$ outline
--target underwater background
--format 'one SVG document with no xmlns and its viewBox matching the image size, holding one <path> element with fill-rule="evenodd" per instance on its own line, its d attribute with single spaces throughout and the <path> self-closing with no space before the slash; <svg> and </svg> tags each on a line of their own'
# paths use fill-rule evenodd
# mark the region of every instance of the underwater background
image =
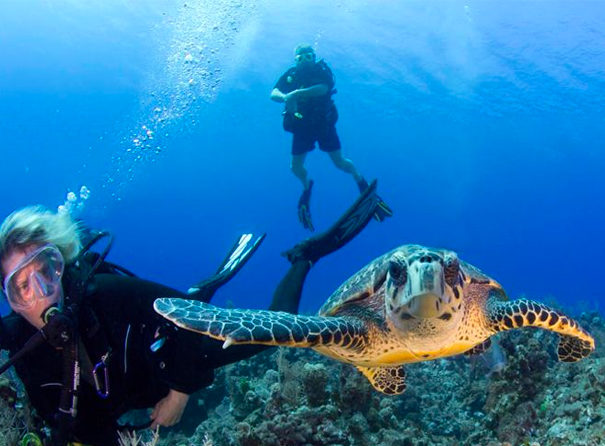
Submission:
<svg viewBox="0 0 605 446">
<path fill-rule="evenodd" d="M 265 243 L 241 274 L 216 296 L 218 304 L 228 299 L 241 306 L 266 307 L 276 282 L 289 266 L 278 254 L 310 234 L 297 222 L 296 205 L 301 186 L 289 170 L 290 135 L 281 129 L 281 106 L 267 99 L 279 75 L 292 65 L 294 45 L 309 41 L 334 70 L 338 92 L 334 97 L 340 113 L 338 128 L 345 153 L 368 179 L 379 178 L 379 192 L 394 210 L 395 216 L 382 224 L 372 223 L 356 241 L 323 261 L 308 277 L 302 311 L 315 311 L 336 286 L 374 257 L 405 242 L 449 248 L 496 279 L 515 297 L 523 293 L 534 298 L 552 296 L 564 303 L 594 306 L 605 301 L 602 278 L 604 204 L 605 4 L 599 1 L 461 2 L 312 2 L 167 1 L 159 2 L 90 1 L 3 1 L 0 19 L 0 145 L 3 157 L 1 215 L 28 204 L 39 203 L 53 208 L 63 203 L 67 193 L 85 185 L 91 192 L 80 216 L 92 226 L 111 230 L 117 239 L 111 258 L 143 276 L 183 289 L 212 272 L 241 231 L 267 232 Z M 311 204 L 315 227 L 324 230 L 354 200 L 358 188 L 318 150 L 308 155 L 308 169 L 316 184 Z"/>
<path fill-rule="evenodd" d="M 573 313 L 605 310 L 603 279 L 605 204 L 605 1 L 321 1 L 243 1 L 3 0 L 0 4 L 0 149 L 2 156 L 0 217 L 26 205 L 66 206 L 92 227 L 111 230 L 116 239 L 109 259 L 142 276 L 183 290 L 213 272 L 240 232 L 268 233 L 263 245 L 237 277 L 218 292 L 213 304 L 265 309 L 275 286 L 290 264 L 279 254 L 311 234 L 297 221 L 296 204 L 302 187 L 289 170 L 291 135 L 281 130 L 281 105 L 268 100 L 277 78 L 293 63 L 293 48 L 300 42 L 311 43 L 334 71 L 338 93 L 334 97 L 340 117 L 337 127 L 345 153 L 368 180 L 378 178 L 378 192 L 396 214 L 383 223 L 372 222 L 357 239 L 315 265 L 306 282 L 300 312 L 314 313 L 337 286 L 372 259 L 405 242 L 448 248 L 501 283 L 511 296 L 554 302 Z M 353 180 L 333 166 L 325 154 L 316 149 L 306 160 L 315 185 L 310 209 L 318 232 L 326 228 L 351 204 L 359 192 Z"/>
</svg>

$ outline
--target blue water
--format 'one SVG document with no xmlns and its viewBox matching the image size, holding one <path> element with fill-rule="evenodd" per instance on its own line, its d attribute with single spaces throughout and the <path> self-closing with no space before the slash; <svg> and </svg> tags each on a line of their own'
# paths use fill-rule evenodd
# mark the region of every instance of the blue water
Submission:
<svg viewBox="0 0 605 446">
<path fill-rule="evenodd" d="M 2 156 L 0 217 L 19 207 L 36 203 L 55 208 L 65 202 L 66 194 L 85 185 L 92 191 L 78 215 L 95 227 L 110 229 L 117 239 L 110 258 L 143 276 L 182 289 L 212 272 L 241 231 L 268 232 L 266 242 L 238 277 L 218 292 L 216 303 L 258 308 L 268 305 L 274 287 L 289 266 L 279 253 L 308 235 L 296 220 L 296 204 L 301 186 L 288 169 L 290 136 L 281 130 L 281 106 L 268 100 L 276 78 L 292 64 L 292 48 L 301 41 L 313 44 L 335 72 L 340 120 L 337 126 L 345 152 L 368 179 L 379 179 L 379 192 L 395 211 L 395 216 L 382 224 L 374 222 L 351 244 L 316 265 L 307 280 L 301 311 L 313 312 L 341 282 L 373 258 L 401 244 L 416 243 L 449 248 L 502 283 L 512 297 L 553 298 L 568 305 L 605 308 L 602 281 L 605 255 L 604 222 L 605 3 L 598 1 L 552 1 L 512 2 L 482 1 L 400 2 L 299 0 L 284 2 L 195 1 L 129 2 L 114 0 L 84 2 L 61 0 L 52 2 L 5 0 L 0 17 L 0 145 Z M 357 193 L 353 180 L 333 167 L 326 155 L 316 150 L 306 163 L 316 184 L 311 204 L 316 228 L 325 228 L 353 201 Z"/>
</svg>

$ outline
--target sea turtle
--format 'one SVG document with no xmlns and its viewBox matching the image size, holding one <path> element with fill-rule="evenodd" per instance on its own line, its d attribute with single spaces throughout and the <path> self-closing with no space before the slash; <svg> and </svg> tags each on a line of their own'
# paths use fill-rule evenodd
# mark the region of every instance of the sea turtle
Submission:
<svg viewBox="0 0 605 446">
<path fill-rule="evenodd" d="M 559 333 L 558 354 L 559 361 L 574 362 L 588 356 L 595 348 L 594 339 L 575 321 L 557 310 L 527 299 L 508 301 L 502 286 L 475 267 L 459 259 L 454 251 L 414 245 L 404 245 L 376 259 L 351 277 L 336 290 L 321 308 L 317 316 L 308 316 L 262 310 L 224 309 L 203 302 L 176 298 L 162 298 L 155 301 L 155 310 L 179 326 L 224 341 L 224 348 L 234 344 L 258 344 L 295 347 L 309 347 L 331 358 L 355 365 L 378 391 L 391 395 L 400 394 L 405 390 L 405 373 L 402 364 L 435 359 L 460 354 L 478 354 L 489 348 L 491 336 L 501 331 L 528 326 L 538 327 Z"/>
</svg>

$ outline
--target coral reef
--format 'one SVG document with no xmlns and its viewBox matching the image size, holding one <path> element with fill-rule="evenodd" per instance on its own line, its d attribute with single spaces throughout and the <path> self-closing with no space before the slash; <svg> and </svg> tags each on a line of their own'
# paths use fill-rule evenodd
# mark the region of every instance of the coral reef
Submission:
<svg viewBox="0 0 605 446">
<path fill-rule="evenodd" d="M 271 349 L 250 359 L 219 370 L 214 385 L 194 395 L 178 429 L 163 430 L 158 445 L 187 446 L 209 444 L 216 446 L 334 446 L 378 444 L 388 446 L 597 446 L 605 444 L 605 326 L 602 318 L 597 312 L 585 312 L 577 319 L 596 337 L 597 349 L 590 357 L 577 363 L 559 363 L 556 359 L 556 337 L 553 333 L 530 329 L 502 333 L 493 339 L 497 349 L 492 356 L 457 357 L 406 365 L 408 388 L 402 396 L 390 397 L 379 394 L 354 367 L 329 360 L 307 349 Z"/>
<path fill-rule="evenodd" d="M 202 421 L 189 443 L 196 444 L 202 434 L 209 433 L 216 446 L 364 445 L 377 444 L 388 446 L 464 446 L 542 445 L 593 446 L 605 444 L 605 327 L 600 314 L 585 312 L 578 319 L 591 332 L 597 340 L 597 351 L 586 360 L 574 364 L 558 363 L 556 357 L 556 335 L 540 330 L 528 329 L 503 333 L 493 339 L 507 360 L 494 362 L 477 357 L 458 357 L 407 365 L 408 389 L 401 397 L 386 397 L 374 391 L 365 378 L 351 366 L 334 362 L 308 350 L 282 349 L 270 351 L 219 372 L 224 378 L 225 397 L 215 407 L 208 407 L 208 417 Z M 200 399 L 206 391 L 216 395 L 217 389 L 201 391 Z"/>
<path fill-rule="evenodd" d="M 37 423 L 30 407 L 25 398 L 21 384 L 12 371 L 9 371 L 0 377 L 0 446 L 6 446 L 15 445 L 31 430 L 35 429 Z M 0 355 L 0 363 L 4 363 L 7 359 L 6 354 Z"/>
</svg>

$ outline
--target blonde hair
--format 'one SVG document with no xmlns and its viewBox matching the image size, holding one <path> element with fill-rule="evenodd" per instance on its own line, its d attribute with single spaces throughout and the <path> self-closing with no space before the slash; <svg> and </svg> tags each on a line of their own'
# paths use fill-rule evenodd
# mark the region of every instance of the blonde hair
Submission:
<svg viewBox="0 0 605 446">
<path fill-rule="evenodd" d="M 0 227 L 0 260 L 10 252 L 16 249 L 22 249 L 31 244 L 53 244 L 59 249 L 67 264 L 75 259 L 82 247 L 80 236 L 81 227 L 79 223 L 75 222 L 67 212 L 55 213 L 42 206 L 29 206 L 11 213 L 4 221 Z"/>
</svg>

